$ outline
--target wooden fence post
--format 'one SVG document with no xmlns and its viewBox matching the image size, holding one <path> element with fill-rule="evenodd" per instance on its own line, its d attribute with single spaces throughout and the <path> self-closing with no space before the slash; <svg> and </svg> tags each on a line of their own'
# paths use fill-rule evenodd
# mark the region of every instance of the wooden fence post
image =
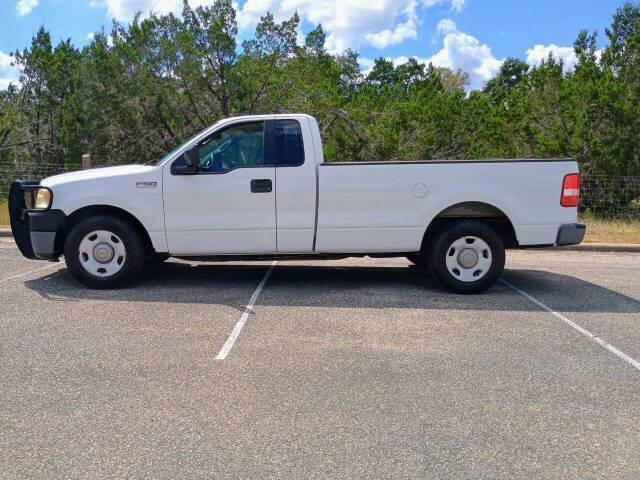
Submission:
<svg viewBox="0 0 640 480">
<path fill-rule="evenodd" d="M 86 154 L 82 155 L 82 168 L 83 170 L 90 169 L 91 167 L 91 158 L 90 154 Z"/>
</svg>

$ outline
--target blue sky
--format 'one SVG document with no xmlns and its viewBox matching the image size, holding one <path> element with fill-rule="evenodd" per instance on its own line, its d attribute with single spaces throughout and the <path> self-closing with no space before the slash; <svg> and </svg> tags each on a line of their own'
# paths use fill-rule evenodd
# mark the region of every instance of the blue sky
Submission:
<svg viewBox="0 0 640 480">
<path fill-rule="evenodd" d="M 599 48 L 605 44 L 604 28 L 610 24 L 613 13 L 624 2 L 614 0 L 335 0 L 239 0 L 236 4 L 242 37 L 251 37 L 256 21 L 268 10 L 283 20 L 297 10 L 303 19 L 302 35 L 321 21 L 328 35 L 327 47 L 334 53 L 348 47 L 360 51 L 363 71 L 367 69 L 375 58 L 382 56 L 400 63 L 411 57 L 456 69 L 461 68 L 471 74 L 472 88 L 478 88 L 497 71 L 502 60 L 509 55 L 536 63 L 550 52 L 566 61 L 569 69 L 573 60 L 571 46 L 580 29 L 599 30 Z M 1 0 L 3 16 L 0 32 L 0 88 L 4 88 L 18 73 L 9 66 L 9 54 L 28 45 L 32 36 L 42 24 L 51 32 L 54 41 L 70 38 L 80 48 L 88 42 L 88 35 L 104 27 L 110 31 L 112 17 L 122 22 L 128 22 L 136 10 L 147 12 L 151 9 L 160 13 L 181 10 L 181 0 Z M 190 0 L 191 5 L 208 4 L 210 0 Z"/>
</svg>

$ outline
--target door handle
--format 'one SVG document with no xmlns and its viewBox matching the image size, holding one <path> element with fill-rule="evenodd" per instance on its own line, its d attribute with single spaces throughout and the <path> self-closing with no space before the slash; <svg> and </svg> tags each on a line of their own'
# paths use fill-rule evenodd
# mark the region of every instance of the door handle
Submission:
<svg viewBox="0 0 640 480">
<path fill-rule="evenodd" d="M 255 179 L 251 181 L 251 192 L 256 193 L 268 193 L 272 191 L 272 179 Z"/>
</svg>

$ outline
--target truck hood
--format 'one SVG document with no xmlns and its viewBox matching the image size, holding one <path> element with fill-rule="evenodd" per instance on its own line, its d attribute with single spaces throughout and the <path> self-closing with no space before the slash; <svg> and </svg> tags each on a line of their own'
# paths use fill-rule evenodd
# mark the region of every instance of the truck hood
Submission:
<svg viewBox="0 0 640 480">
<path fill-rule="evenodd" d="M 105 179 L 122 176 L 129 176 L 139 174 L 147 174 L 159 167 L 142 165 L 125 165 L 123 166 L 116 166 L 77 171 L 53 176 L 42 180 L 41 185 L 49 187 L 53 187 L 64 184 L 94 180 Z"/>
</svg>

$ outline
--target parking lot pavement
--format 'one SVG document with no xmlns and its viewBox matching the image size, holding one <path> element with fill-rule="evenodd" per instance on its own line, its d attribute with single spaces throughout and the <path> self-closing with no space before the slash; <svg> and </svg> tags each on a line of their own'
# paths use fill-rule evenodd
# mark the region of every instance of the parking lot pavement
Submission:
<svg viewBox="0 0 640 480">
<path fill-rule="evenodd" d="M 0 377 L 0 478 L 638 478 L 640 474 L 640 371 L 503 283 L 481 296 L 454 295 L 436 289 L 424 271 L 401 259 L 365 259 L 330 262 L 280 262 L 274 269 L 225 361 L 215 359 L 269 267 L 269 263 L 201 264 L 177 261 L 148 269 L 137 284 L 124 290 L 101 292 L 80 288 L 61 264 L 0 283 Z M 637 254 L 510 252 L 504 279 L 637 360 L 639 356 L 640 291 Z M 41 267 L 21 259 L 15 249 L 0 250 L 0 280 Z"/>
<path fill-rule="evenodd" d="M 558 252 L 550 251 L 540 255 L 532 255 L 520 252 L 513 252 L 509 258 L 508 268 L 512 270 L 503 275 L 505 279 L 514 283 L 543 302 L 551 308 L 567 315 L 583 327 L 605 339 L 635 359 L 640 361 L 640 311 L 638 303 L 640 299 L 640 253 L 596 253 Z"/>
<path fill-rule="evenodd" d="M 56 264 L 50 263 L 45 263 L 35 260 L 28 260 L 21 256 L 14 243 L 8 239 L 0 238 L 0 282 L 4 283 L 14 276 L 20 276 L 33 270 L 42 271 L 55 268 Z"/>
</svg>

